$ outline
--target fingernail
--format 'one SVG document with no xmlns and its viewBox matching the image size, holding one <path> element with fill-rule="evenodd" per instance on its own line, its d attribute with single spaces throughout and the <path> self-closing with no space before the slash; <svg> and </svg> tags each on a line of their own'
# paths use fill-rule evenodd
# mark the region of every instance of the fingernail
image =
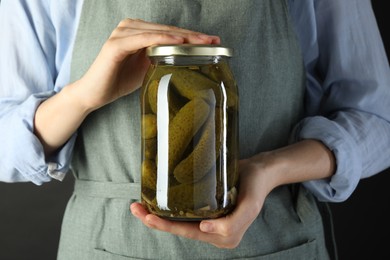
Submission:
<svg viewBox="0 0 390 260">
<path fill-rule="evenodd" d="M 130 210 L 133 215 L 137 217 L 139 217 L 139 212 L 136 208 L 136 204 L 134 203 L 130 205 Z"/>
<path fill-rule="evenodd" d="M 213 230 L 213 224 L 208 222 L 201 222 L 200 227 L 201 231 L 204 232 L 212 232 Z"/>
<path fill-rule="evenodd" d="M 220 38 L 217 36 L 213 36 L 213 38 L 212 43 L 215 44 L 220 44 L 221 42 Z"/>
</svg>

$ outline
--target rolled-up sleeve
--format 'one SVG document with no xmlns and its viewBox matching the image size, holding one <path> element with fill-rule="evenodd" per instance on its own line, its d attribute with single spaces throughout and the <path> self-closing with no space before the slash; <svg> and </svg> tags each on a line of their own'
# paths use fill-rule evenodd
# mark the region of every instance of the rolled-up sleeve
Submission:
<svg viewBox="0 0 390 260">
<path fill-rule="evenodd" d="M 306 118 L 299 123 L 293 134 L 293 140 L 298 141 L 304 139 L 315 139 L 321 141 L 334 153 L 338 168 L 332 178 L 305 182 L 304 186 L 312 192 L 319 200 L 337 202 L 346 200 L 353 192 L 361 179 L 374 175 L 390 166 L 390 70 L 373 11 L 369 0 L 353 0 L 349 1 L 325 0 L 290 1 L 290 7 L 297 34 L 302 47 L 307 73 L 306 108 Z"/>
<path fill-rule="evenodd" d="M 36 109 L 40 103 L 52 95 L 52 92 L 33 94 L 20 104 L 14 105 L 0 115 L 0 123 L 2 127 L 0 137 L 1 149 L 0 153 L 1 159 L 1 171 L 0 180 L 6 182 L 29 181 L 38 184 L 49 181 L 53 178 L 62 180 L 69 169 L 69 163 L 74 143 L 75 137 L 72 137 L 56 154 L 49 158 L 45 158 L 45 156 L 42 145 L 34 133 L 33 125 L 34 116 Z M 4 109 L 4 99 L 0 106 Z"/>
<path fill-rule="evenodd" d="M 49 158 L 45 156 L 43 148 L 39 140 L 34 133 L 34 119 L 36 110 L 40 103 L 58 92 L 67 82 L 69 78 L 69 64 L 72 45 L 62 41 L 61 37 L 72 41 L 74 35 L 72 26 L 60 36 L 56 32 L 57 27 L 66 20 L 52 22 L 53 12 L 50 7 L 50 1 L 3 0 L 0 6 L 0 70 L 0 181 L 13 182 L 30 181 L 38 185 L 49 181 L 53 178 L 62 180 L 69 169 L 76 133 L 54 154 Z M 62 49 L 57 48 L 62 44 Z M 69 17 L 73 15 L 69 12 Z"/>
</svg>

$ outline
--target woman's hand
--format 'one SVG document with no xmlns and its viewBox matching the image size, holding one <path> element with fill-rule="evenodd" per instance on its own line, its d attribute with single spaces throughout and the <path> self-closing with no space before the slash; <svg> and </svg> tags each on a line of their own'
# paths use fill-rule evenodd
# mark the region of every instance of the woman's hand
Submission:
<svg viewBox="0 0 390 260">
<path fill-rule="evenodd" d="M 132 213 L 143 222 L 146 226 L 188 238 L 203 241 L 212 244 L 217 247 L 222 248 L 234 248 L 238 246 L 246 231 L 258 215 L 262 207 L 266 196 L 272 188 L 271 182 L 265 179 L 267 177 L 265 165 L 261 163 L 256 163 L 250 159 L 245 160 L 241 160 L 239 165 L 240 173 L 240 181 L 239 194 L 236 208 L 230 215 L 218 219 L 206 220 L 200 222 L 180 222 L 163 219 L 151 214 L 139 203 L 133 203 L 131 206 Z"/>
<path fill-rule="evenodd" d="M 204 44 L 220 43 L 219 37 L 214 36 L 210 36 L 180 28 L 147 22 L 140 20 L 125 19 L 121 21 L 102 48 L 101 51 L 87 73 L 81 79 L 78 88 L 86 95 L 82 95 L 83 101 L 88 108 L 95 109 L 100 107 L 134 91 L 141 85 L 148 66 L 149 62 L 143 51 L 145 47 L 161 44 L 179 44 L 183 43 Z"/>
<path fill-rule="evenodd" d="M 211 36 L 171 26 L 156 24 L 138 20 L 126 19 L 120 22 L 104 45 L 90 68 L 82 78 L 64 87 L 62 91 L 40 104 L 35 114 L 34 129 L 44 148 L 46 154 L 49 155 L 65 143 L 77 129 L 89 113 L 117 99 L 134 91 L 141 86 L 143 78 L 146 72 L 149 62 L 143 51 L 148 46 L 160 44 L 179 44 L 183 43 L 208 44 L 220 43 L 220 39 L 215 36 Z"/>
<path fill-rule="evenodd" d="M 239 164 L 240 183 L 239 190 L 239 194 L 236 208 L 231 214 L 221 218 L 212 220 L 205 220 L 197 223 L 191 222 L 178 222 L 166 220 L 149 213 L 140 203 L 132 203 L 131 208 L 133 215 L 140 219 L 147 226 L 152 228 L 188 238 L 198 240 L 209 243 L 221 248 L 234 248 L 238 246 L 243 236 L 260 212 L 263 206 L 266 196 L 276 187 L 280 185 L 314 179 L 326 178 L 332 176 L 335 170 L 335 160 L 333 154 L 321 142 L 313 140 L 305 140 L 298 143 L 270 152 L 260 154 L 245 160 L 241 160 Z"/>
</svg>

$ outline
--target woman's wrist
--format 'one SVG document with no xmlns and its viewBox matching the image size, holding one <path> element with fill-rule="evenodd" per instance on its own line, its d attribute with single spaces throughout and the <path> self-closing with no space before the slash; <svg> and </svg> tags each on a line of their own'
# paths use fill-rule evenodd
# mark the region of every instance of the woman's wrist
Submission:
<svg viewBox="0 0 390 260">
<path fill-rule="evenodd" d="M 263 152 L 252 157 L 248 159 L 255 169 L 254 173 L 257 175 L 255 180 L 258 180 L 258 184 L 262 193 L 262 197 L 267 195 L 275 188 L 283 184 L 282 176 L 279 174 L 285 170 L 282 169 L 287 168 L 285 161 L 280 158 L 273 150 L 268 152 Z"/>
<path fill-rule="evenodd" d="M 65 86 L 60 92 L 41 103 L 37 109 L 34 120 L 34 132 L 41 142 L 44 148 L 45 154 L 49 155 L 56 151 L 60 147 L 69 139 L 81 124 L 88 114 L 93 111 L 93 108 L 89 106 L 83 99 L 83 95 L 77 89 L 77 83 L 72 83 L 72 84 Z"/>
<path fill-rule="evenodd" d="M 74 107 L 79 113 L 82 117 L 86 116 L 90 113 L 96 110 L 103 105 L 102 105 L 97 102 L 92 100 L 93 93 L 88 93 L 88 91 L 83 87 L 83 83 L 82 80 L 78 80 L 64 87 L 60 93 L 62 95 L 67 99 L 69 103 L 72 103 Z"/>
<path fill-rule="evenodd" d="M 329 178 L 336 172 L 336 160 L 332 152 L 323 144 L 319 141 L 315 140 L 303 140 L 303 141 L 272 151 L 259 154 L 254 156 L 249 159 L 252 164 L 256 165 L 257 173 L 263 175 L 261 178 L 264 183 L 265 181 L 264 187 L 267 193 L 278 186 L 286 184 L 301 182 L 317 179 Z"/>
</svg>

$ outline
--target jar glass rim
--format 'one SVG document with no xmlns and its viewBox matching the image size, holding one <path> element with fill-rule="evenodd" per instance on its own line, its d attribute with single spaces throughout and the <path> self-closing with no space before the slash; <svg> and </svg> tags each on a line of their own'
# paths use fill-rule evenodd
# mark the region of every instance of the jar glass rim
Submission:
<svg viewBox="0 0 390 260">
<path fill-rule="evenodd" d="M 229 48 L 219 45 L 192 44 L 179 44 L 177 45 L 159 45 L 151 46 L 146 49 L 146 55 L 150 57 L 163 56 L 220 56 L 233 57 L 233 49 Z"/>
</svg>

